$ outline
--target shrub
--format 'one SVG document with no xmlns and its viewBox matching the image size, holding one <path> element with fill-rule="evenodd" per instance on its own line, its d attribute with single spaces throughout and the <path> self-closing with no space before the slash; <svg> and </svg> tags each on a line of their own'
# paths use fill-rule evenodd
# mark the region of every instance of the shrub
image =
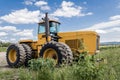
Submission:
<svg viewBox="0 0 120 80">
<path fill-rule="evenodd" d="M 71 68 L 72 68 L 72 71 L 73 79 L 78 80 L 100 80 L 101 76 L 104 75 L 103 72 L 103 67 L 102 66 L 98 66 L 96 65 L 94 60 L 92 56 L 92 55 L 87 54 L 87 52 L 82 52 L 84 53 L 80 54 L 78 62 L 74 64 Z"/>
<path fill-rule="evenodd" d="M 67 66 L 69 65 L 65 66 L 64 66 L 58 69 L 57 68 L 57 72 L 56 70 L 57 74 L 55 74 L 55 80 L 103 80 L 104 73 L 104 69 L 103 65 L 100 66 L 96 64 L 92 56 L 87 54 L 87 52 L 83 52 L 82 55 L 81 53 L 78 59 L 78 62 L 74 62 L 72 66 Z"/>
<path fill-rule="evenodd" d="M 54 60 L 52 59 L 44 59 L 40 58 L 38 59 L 34 59 L 30 61 L 30 68 L 28 69 L 35 71 L 36 76 L 35 74 L 35 80 L 53 80 L 54 76 L 53 77 L 54 73 L 53 75 L 54 69 Z"/>
</svg>

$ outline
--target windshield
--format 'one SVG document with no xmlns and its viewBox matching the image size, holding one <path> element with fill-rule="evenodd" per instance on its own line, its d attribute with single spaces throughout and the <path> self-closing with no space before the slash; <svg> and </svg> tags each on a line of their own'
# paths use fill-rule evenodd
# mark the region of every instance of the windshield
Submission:
<svg viewBox="0 0 120 80">
<path fill-rule="evenodd" d="M 51 21 L 49 24 L 50 29 L 50 33 L 55 33 L 59 32 L 59 30 L 60 24 L 56 22 Z M 46 24 L 42 23 L 40 25 L 39 23 L 38 29 L 38 33 L 45 33 L 45 25 Z"/>
<path fill-rule="evenodd" d="M 55 33 L 59 32 L 59 28 L 60 24 L 55 22 L 50 22 L 49 26 L 50 24 L 50 31 L 51 33 Z"/>
</svg>

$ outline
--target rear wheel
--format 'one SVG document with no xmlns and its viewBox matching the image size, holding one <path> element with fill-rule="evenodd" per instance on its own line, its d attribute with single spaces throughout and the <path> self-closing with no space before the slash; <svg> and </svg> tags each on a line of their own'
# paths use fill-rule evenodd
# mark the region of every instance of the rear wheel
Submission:
<svg viewBox="0 0 120 80">
<path fill-rule="evenodd" d="M 68 64 L 72 62 L 73 57 L 71 49 L 66 45 L 66 44 L 52 41 L 47 43 L 41 48 L 40 52 L 40 56 L 44 58 L 53 58 L 56 62 L 56 64 L 60 64 L 63 63 Z"/>
<path fill-rule="evenodd" d="M 8 47 L 6 55 L 7 62 L 10 67 L 19 67 L 23 65 L 24 65 L 25 59 L 25 51 L 22 45 L 20 44 L 12 44 Z"/>
<path fill-rule="evenodd" d="M 25 62 L 25 66 L 28 66 L 28 61 L 32 59 L 32 50 L 30 46 L 26 44 L 22 44 L 23 47 L 25 51 L 25 55 L 26 57 Z"/>
</svg>

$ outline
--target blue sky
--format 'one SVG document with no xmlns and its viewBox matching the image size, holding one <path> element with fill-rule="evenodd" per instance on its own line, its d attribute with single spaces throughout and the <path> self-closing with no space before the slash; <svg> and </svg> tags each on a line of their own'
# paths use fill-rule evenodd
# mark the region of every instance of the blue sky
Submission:
<svg viewBox="0 0 120 80">
<path fill-rule="evenodd" d="M 16 42 L 22 39 L 32 39 L 37 40 L 37 24 L 41 19 L 44 15 L 45 12 L 48 12 L 51 19 L 59 20 L 61 23 L 61 27 L 60 31 L 69 31 L 86 30 L 90 30 L 98 32 L 101 37 L 101 42 L 116 41 L 120 41 L 120 0 L 0 0 L 0 40 L 5 42 L 7 41 Z"/>
</svg>

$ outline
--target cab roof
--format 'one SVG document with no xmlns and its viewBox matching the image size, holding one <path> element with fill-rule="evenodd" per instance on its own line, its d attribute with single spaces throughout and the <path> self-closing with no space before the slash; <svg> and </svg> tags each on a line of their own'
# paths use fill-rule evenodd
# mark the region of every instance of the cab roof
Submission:
<svg viewBox="0 0 120 80">
<path fill-rule="evenodd" d="M 60 24 L 60 22 L 53 20 L 49 20 L 49 22 L 55 22 Z M 37 23 L 39 24 L 44 23 L 44 21 L 40 21 L 40 22 Z"/>
</svg>

